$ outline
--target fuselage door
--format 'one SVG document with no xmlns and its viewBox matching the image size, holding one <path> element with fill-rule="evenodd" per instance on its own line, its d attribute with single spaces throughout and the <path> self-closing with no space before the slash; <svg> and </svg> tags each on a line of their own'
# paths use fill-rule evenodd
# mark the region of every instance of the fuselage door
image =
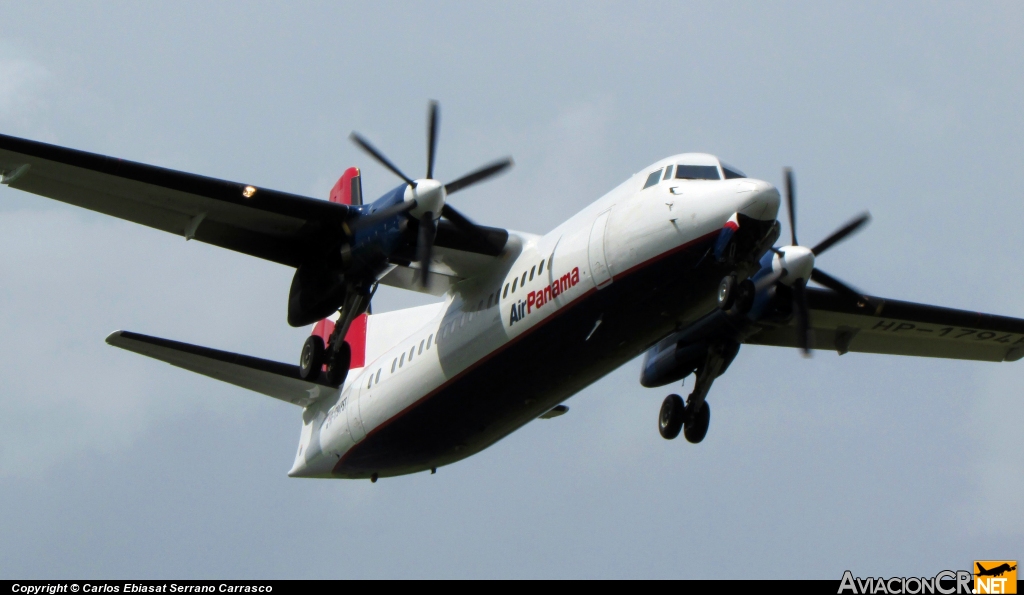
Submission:
<svg viewBox="0 0 1024 595">
<path fill-rule="evenodd" d="M 605 232 L 610 209 L 600 214 L 594 222 L 590 235 L 588 253 L 591 272 L 596 287 L 600 289 L 610 284 L 612 280 L 611 272 L 605 255 Z"/>
<path fill-rule="evenodd" d="M 369 391 L 362 389 L 362 380 L 358 380 L 352 388 L 348 398 L 348 402 L 346 408 L 348 427 L 354 443 L 360 442 L 367 435 L 361 421 L 360 410 L 360 397 Z M 360 378 L 366 378 L 362 374 Z"/>
</svg>

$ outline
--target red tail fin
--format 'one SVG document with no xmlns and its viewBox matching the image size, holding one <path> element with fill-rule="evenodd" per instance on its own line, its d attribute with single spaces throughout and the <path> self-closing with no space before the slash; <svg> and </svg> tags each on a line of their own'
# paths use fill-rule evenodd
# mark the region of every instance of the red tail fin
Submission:
<svg viewBox="0 0 1024 595">
<path fill-rule="evenodd" d="M 349 328 L 344 339 L 349 345 L 351 356 L 349 369 L 361 368 L 365 366 L 367 322 L 368 315 L 364 313 L 355 318 Z M 323 319 L 314 326 L 312 335 L 320 336 L 326 345 L 335 328 L 335 322 L 330 319 Z"/>
<path fill-rule="evenodd" d="M 330 201 L 336 203 L 359 206 L 363 204 L 362 198 L 360 170 L 355 167 L 349 167 L 343 174 L 332 189 L 330 195 Z"/>
</svg>

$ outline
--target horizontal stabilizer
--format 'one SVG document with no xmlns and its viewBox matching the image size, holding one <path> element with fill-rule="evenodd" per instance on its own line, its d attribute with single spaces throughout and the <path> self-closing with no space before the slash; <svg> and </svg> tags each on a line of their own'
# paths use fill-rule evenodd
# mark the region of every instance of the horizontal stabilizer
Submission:
<svg viewBox="0 0 1024 595">
<path fill-rule="evenodd" d="M 334 390 L 330 387 L 301 379 L 298 366 L 258 358 L 125 331 L 116 331 L 105 338 L 108 344 L 168 363 L 172 365 L 303 407 L 315 401 L 322 395 Z"/>
</svg>

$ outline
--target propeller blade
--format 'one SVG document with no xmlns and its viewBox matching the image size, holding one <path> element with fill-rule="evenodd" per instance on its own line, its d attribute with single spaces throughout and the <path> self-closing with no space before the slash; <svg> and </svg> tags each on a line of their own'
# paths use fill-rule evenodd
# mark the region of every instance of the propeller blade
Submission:
<svg viewBox="0 0 1024 595">
<path fill-rule="evenodd" d="M 429 268 L 436 231 L 436 222 L 431 212 L 426 212 L 419 222 L 419 229 L 417 245 L 417 259 L 421 267 L 421 274 L 420 281 L 422 287 L 427 288 L 429 284 Z"/>
<path fill-rule="evenodd" d="M 848 298 L 854 303 L 863 303 L 875 305 L 875 301 L 867 296 L 826 273 L 820 269 L 814 268 L 811 274 L 811 280 L 840 294 Z"/>
<path fill-rule="evenodd" d="M 791 235 L 791 245 L 799 245 L 797 241 L 796 230 L 795 195 L 795 184 L 792 169 L 788 167 L 784 169 L 787 203 Z"/>
<path fill-rule="evenodd" d="M 439 121 L 438 101 L 431 101 L 429 105 L 428 126 L 427 166 L 426 179 L 433 179 L 434 166 L 436 150 L 438 125 Z"/>
<path fill-rule="evenodd" d="M 470 235 L 475 240 L 484 246 L 491 246 L 492 244 L 488 235 L 474 223 L 448 204 L 445 204 L 442 210 L 442 215 L 462 231 Z"/>
<path fill-rule="evenodd" d="M 865 212 L 852 220 L 812 248 L 812 253 L 816 256 L 818 256 L 845 238 L 858 230 L 870 220 L 870 214 Z"/>
<path fill-rule="evenodd" d="M 350 226 L 354 229 L 358 229 L 371 226 L 375 224 L 411 210 L 417 206 L 417 201 L 412 200 L 408 201 L 404 201 L 357 218 L 351 222 Z"/>
<path fill-rule="evenodd" d="M 355 132 L 350 133 L 350 139 L 361 148 L 377 160 L 381 164 L 399 177 L 409 185 L 415 187 L 416 185 L 414 181 L 406 175 L 393 164 L 381 153 L 368 142 Z"/>
<path fill-rule="evenodd" d="M 801 279 L 793 284 L 793 294 L 794 304 L 797 326 L 797 342 L 805 358 L 810 356 L 810 325 L 805 283 Z"/>
<path fill-rule="evenodd" d="M 513 160 L 509 157 L 497 161 L 481 168 L 456 180 L 445 185 L 445 192 L 449 195 L 498 174 L 513 165 Z"/>
</svg>

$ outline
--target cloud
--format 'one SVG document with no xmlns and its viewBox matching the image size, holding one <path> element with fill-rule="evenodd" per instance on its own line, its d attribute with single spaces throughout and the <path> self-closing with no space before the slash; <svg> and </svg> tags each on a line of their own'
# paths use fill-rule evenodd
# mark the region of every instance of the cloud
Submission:
<svg viewBox="0 0 1024 595">
<path fill-rule="evenodd" d="M 0 124 L 6 128 L 27 129 L 38 119 L 39 114 L 45 111 L 47 91 L 52 79 L 48 70 L 38 63 L 25 59 L 0 57 Z"/>
</svg>

